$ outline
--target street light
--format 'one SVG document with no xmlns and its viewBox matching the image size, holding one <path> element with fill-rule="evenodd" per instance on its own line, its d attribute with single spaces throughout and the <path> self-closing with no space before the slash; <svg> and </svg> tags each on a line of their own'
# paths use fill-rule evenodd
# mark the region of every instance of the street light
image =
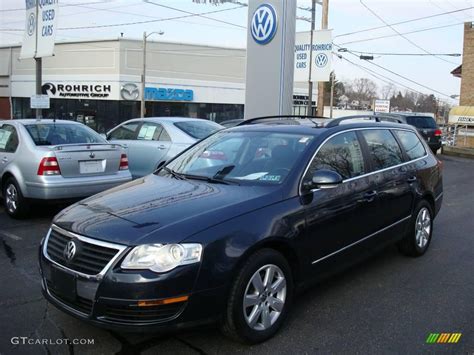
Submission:
<svg viewBox="0 0 474 355">
<path fill-rule="evenodd" d="M 162 35 L 165 33 L 162 31 L 156 31 L 147 34 L 145 31 L 143 34 L 143 66 L 141 80 L 141 102 L 140 113 L 140 117 L 143 118 L 145 117 L 145 94 L 146 72 L 146 50 L 147 38 L 152 35 L 155 34 Z"/>
</svg>

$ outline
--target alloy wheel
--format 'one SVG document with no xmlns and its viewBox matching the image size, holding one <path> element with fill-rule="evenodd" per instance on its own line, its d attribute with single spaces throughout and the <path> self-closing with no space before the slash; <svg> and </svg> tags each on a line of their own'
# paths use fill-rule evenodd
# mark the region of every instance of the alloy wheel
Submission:
<svg viewBox="0 0 474 355">
<path fill-rule="evenodd" d="M 275 323 L 282 313 L 285 303 L 287 292 L 287 285 L 285 275 L 277 265 L 269 264 L 262 267 L 254 273 L 247 285 L 244 295 L 243 306 L 244 317 L 247 324 L 250 328 L 260 331 L 268 329 Z"/>
<path fill-rule="evenodd" d="M 418 213 L 415 225 L 415 232 L 416 244 L 420 249 L 424 249 L 428 242 L 431 235 L 431 217 L 428 208 L 422 207 Z"/>
<path fill-rule="evenodd" d="M 6 206 L 8 210 L 10 213 L 14 213 L 17 209 L 18 201 L 18 193 L 16 188 L 14 184 L 9 184 L 6 189 Z"/>
</svg>

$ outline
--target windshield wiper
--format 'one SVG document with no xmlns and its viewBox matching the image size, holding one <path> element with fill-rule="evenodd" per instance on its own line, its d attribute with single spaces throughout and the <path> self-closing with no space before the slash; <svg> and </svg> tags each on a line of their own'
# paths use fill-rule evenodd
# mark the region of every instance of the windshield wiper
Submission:
<svg viewBox="0 0 474 355">
<path fill-rule="evenodd" d="M 204 181 L 211 183 L 216 183 L 228 185 L 240 185 L 240 184 L 234 181 L 219 179 L 221 178 L 210 177 L 198 175 L 192 175 L 186 174 L 184 175 L 186 178 Z"/>
<path fill-rule="evenodd" d="M 235 165 L 228 165 L 221 169 L 222 170 L 217 171 L 213 177 L 213 179 L 219 179 L 221 180 L 232 171 L 235 167 Z"/>
<path fill-rule="evenodd" d="M 164 170 L 170 174 L 177 179 L 182 180 L 186 180 L 186 176 L 183 174 L 178 173 L 171 169 L 167 167 L 163 167 L 163 171 Z"/>
</svg>

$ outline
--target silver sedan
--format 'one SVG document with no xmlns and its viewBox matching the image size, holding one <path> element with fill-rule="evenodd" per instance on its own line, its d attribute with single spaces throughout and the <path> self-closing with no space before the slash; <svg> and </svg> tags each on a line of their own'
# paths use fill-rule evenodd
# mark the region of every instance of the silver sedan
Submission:
<svg viewBox="0 0 474 355">
<path fill-rule="evenodd" d="M 61 120 L 49 120 L 21 119 L 9 121 L 0 121 L 0 177 L 3 200 L 7 213 L 13 217 L 18 218 L 26 215 L 32 200 L 54 200 L 86 197 L 131 180 L 131 175 L 128 169 L 128 158 L 120 145 L 109 143 L 93 130 L 80 123 Z"/>
<path fill-rule="evenodd" d="M 106 137 L 109 142 L 121 144 L 126 150 L 129 160 L 129 165 L 131 173 L 134 178 L 141 177 L 151 173 L 156 170 L 160 164 L 172 158 L 197 141 L 204 138 L 218 130 L 223 129 L 221 125 L 208 120 L 191 118 L 171 117 L 148 117 L 146 118 L 129 120 L 121 124 L 108 132 Z"/>
</svg>

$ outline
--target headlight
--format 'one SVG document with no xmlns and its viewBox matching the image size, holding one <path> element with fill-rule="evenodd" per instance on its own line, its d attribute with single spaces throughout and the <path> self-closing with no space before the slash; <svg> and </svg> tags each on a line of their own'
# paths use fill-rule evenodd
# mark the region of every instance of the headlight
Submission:
<svg viewBox="0 0 474 355">
<path fill-rule="evenodd" d="M 202 246 L 199 244 L 170 244 L 166 245 L 158 244 L 148 244 L 135 247 L 125 258 L 121 265 L 121 269 L 148 269 L 155 272 L 167 272 L 181 265 L 186 265 L 200 262 L 202 253 Z"/>
</svg>

